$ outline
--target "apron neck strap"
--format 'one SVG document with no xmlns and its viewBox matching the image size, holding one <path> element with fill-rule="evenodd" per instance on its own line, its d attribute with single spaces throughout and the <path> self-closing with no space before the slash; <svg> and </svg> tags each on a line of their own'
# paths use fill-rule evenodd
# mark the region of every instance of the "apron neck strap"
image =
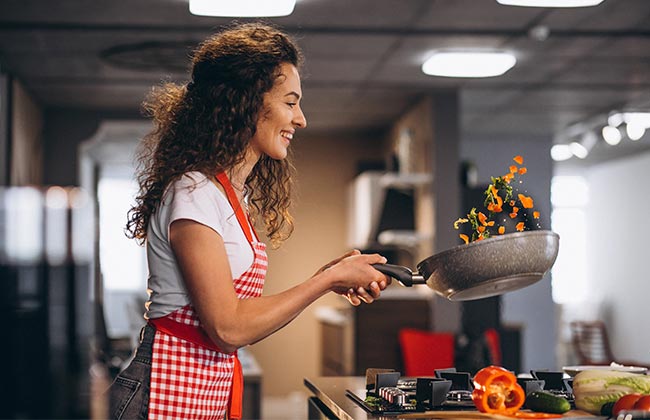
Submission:
<svg viewBox="0 0 650 420">
<path fill-rule="evenodd" d="M 250 224 L 250 220 L 244 212 L 233 187 L 226 174 L 223 171 L 216 174 L 216 179 L 223 187 L 226 193 L 227 198 L 234 211 L 236 217 L 247 239 L 252 246 L 253 243 L 253 238 L 251 233 L 252 229 L 252 224 Z"/>
</svg>

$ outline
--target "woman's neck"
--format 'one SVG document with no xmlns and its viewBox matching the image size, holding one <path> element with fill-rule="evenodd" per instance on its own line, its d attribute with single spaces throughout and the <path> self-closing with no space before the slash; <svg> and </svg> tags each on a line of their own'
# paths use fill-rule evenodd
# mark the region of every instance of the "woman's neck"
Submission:
<svg viewBox="0 0 650 420">
<path fill-rule="evenodd" d="M 245 187 L 245 183 L 248 178 L 259 158 L 251 153 L 247 153 L 246 158 L 241 162 L 236 165 L 227 172 L 228 177 L 232 186 L 236 190 L 240 193 L 243 194 Z"/>
</svg>

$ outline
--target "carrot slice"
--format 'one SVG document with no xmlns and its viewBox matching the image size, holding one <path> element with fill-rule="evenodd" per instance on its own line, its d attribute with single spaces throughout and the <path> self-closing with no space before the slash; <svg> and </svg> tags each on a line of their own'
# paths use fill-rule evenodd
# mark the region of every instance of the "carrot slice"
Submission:
<svg viewBox="0 0 650 420">
<path fill-rule="evenodd" d="M 520 155 L 518 155 L 514 157 L 513 160 L 520 165 L 522 165 L 524 161 L 523 157 Z"/>
<path fill-rule="evenodd" d="M 526 172 L 527 174 L 527 168 L 525 167 L 521 167 L 520 169 L 519 167 L 518 173 L 521 175 L 525 174 Z"/>
<path fill-rule="evenodd" d="M 498 233 L 502 235 L 503 234 L 505 233 L 505 227 L 503 226 L 499 226 L 498 231 Z"/>
<path fill-rule="evenodd" d="M 564 417 L 560 414 L 546 413 L 533 412 L 523 411 L 518 411 L 511 414 L 505 414 L 506 416 L 515 418 L 524 419 L 554 419 Z"/>
<path fill-rule="evenodd" d="M 533 216 L 535 219 L 539 219 L 540 215 L 540 212 L 539 211 L 535 211 L 533 212 Z"/>
<path fill-rule="evenodd" d="M 509 168 L 511 174 L 513 174 L 517 172 L 517 166 L 513 165 L 512 164 Z"/>
<path fill-rule="evenodd" d="M 524 222 L 518 222 L 516 226 L 516 230 L 520 232 L 524 230 Z"/>
</svg>

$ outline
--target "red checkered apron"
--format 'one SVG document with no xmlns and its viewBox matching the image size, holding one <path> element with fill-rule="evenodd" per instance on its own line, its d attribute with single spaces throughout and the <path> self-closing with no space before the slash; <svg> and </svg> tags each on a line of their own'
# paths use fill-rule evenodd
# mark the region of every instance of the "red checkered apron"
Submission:
<svg viewBox="0 0 650 420">
<path fill-rule="evenodd" d="M 164 317 L 149 320 L 156 328 L 152 361 L 150 398 L 148 410 L 149 419 L 178 419 L 182 418 L 223 420 L 227 408 L 230 419 L 240 419 L 242 414 L 243 374 L 236 352 L 228 354 L 221 351 L 208 337 L 202 328 L 199 320 L 191 305 L 187 305 Z M 252 225 L 242 209 L 228 178 L 224 173 L 219 173 L 217 179 L 225 189 L 228 199 L 243 230 L 254 252 L 254 261 L 250 268 L 233 282 L 238 298 L 243 299 L 261 296 L 267 267 L 265 244 L 251 234 Z"/>
</svg>

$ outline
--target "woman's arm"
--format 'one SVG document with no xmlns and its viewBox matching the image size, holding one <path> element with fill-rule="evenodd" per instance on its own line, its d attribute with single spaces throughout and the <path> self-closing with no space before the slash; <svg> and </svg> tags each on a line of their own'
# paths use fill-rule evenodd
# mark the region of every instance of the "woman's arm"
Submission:
<svg viewBox="0 0 650 420">
<path fill-rule="evenodd" d="M 225 352 L 231 352 L 242 346 L 258 341 L 284 326 L 313 302 L 331 290 L 346 295 L 351 288 L 362 298 L 370 301 L 379 296 L 380 282 L 385 287 L 388 278 L 369 265 L 375 263 L 386 263 L 385 258 L 376 254 L 358 254 L 334 261 L 309 279 L 279 294 L 239 300 L 233 287 L 230 267 L 222 237 L 213 230 L 192 220 L 182 219 L 173 222 L 170 227 L 170 242 L 196 311 L 208 336 Z"/>
</svg>

